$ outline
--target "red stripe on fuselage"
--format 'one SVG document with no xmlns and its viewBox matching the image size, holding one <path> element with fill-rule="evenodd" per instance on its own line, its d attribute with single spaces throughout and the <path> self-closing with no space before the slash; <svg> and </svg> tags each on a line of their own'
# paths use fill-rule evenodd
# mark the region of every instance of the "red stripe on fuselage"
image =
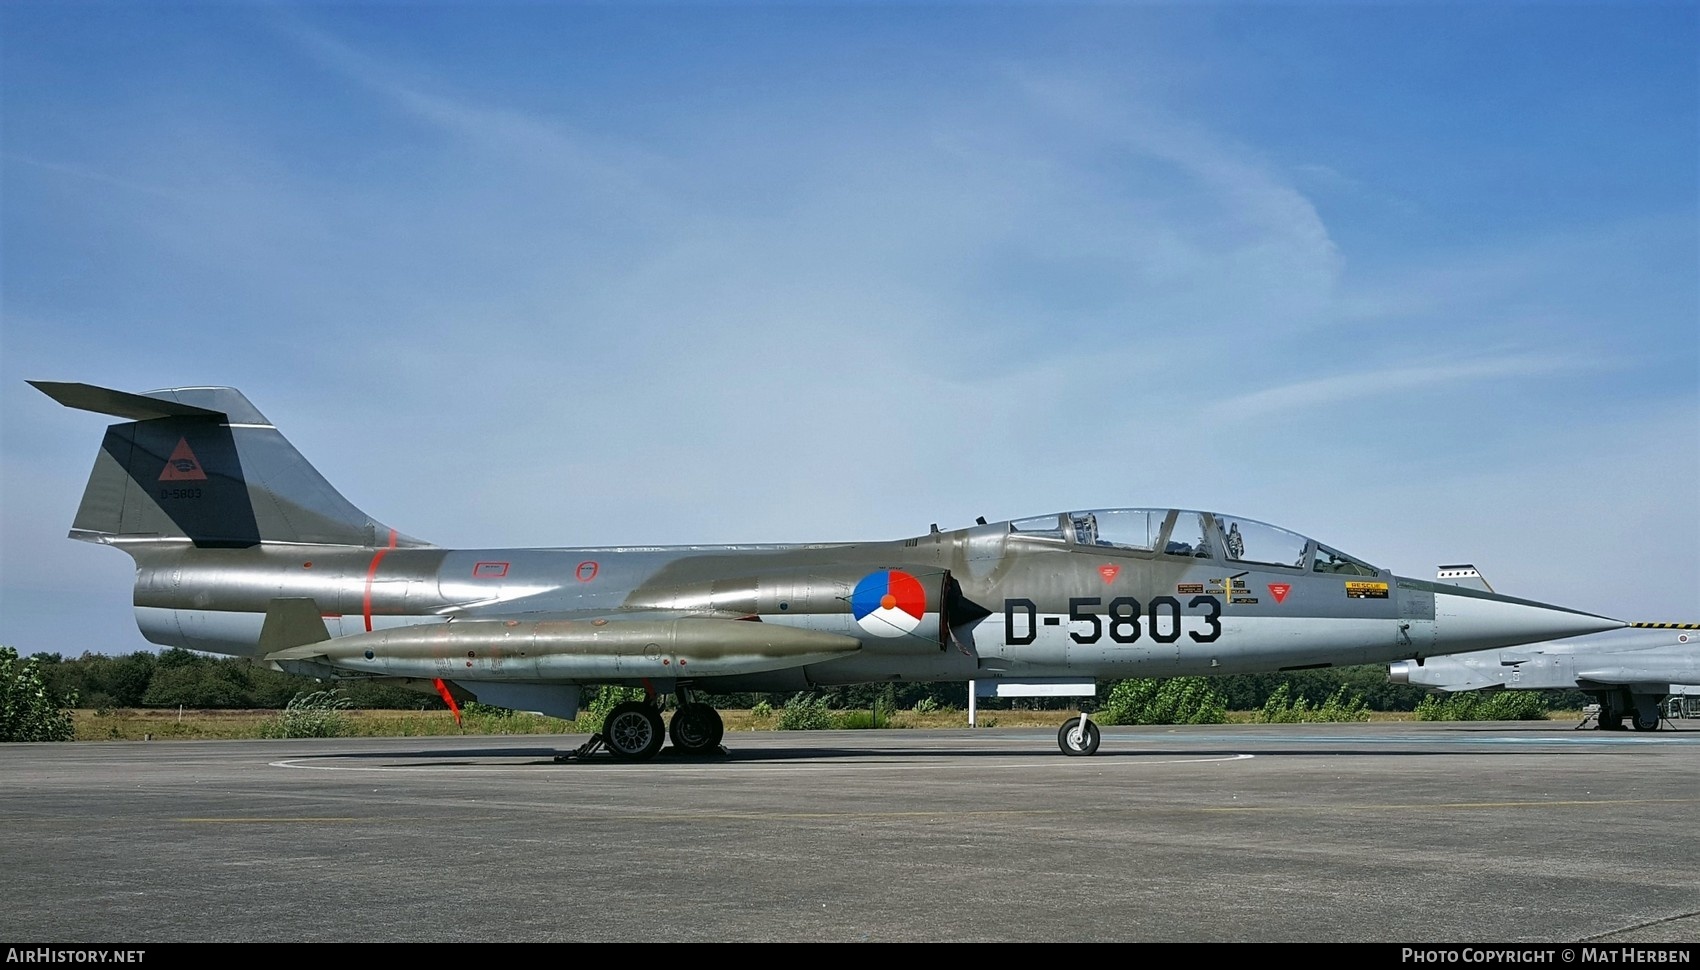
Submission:
<svg viewBox="0 0 1700 970">
<path fill-rule="evenodd" d="M 389 550 L 396 548 L 397 536 L 396 530 L 390 529 L 388 547 L 377 550 L 369 566 L 364 588 L 363 607 L 364 626 L 366 632 L 372 632 L 372 618 L 371 607 L 372 585 L 380 563 Z"/>
</svg>

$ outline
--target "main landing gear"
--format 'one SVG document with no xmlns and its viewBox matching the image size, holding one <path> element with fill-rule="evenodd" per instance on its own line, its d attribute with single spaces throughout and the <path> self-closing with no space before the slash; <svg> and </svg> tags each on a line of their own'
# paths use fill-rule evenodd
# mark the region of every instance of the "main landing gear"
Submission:
<svg viewBox="0 0 1700 970">
<path fill-rule="evenodd" d="M 649 760 L 661 752 L 664 742 L 671 739 L 673 752 L 683 756 L 698 757 L 723 753 L 724 723 L 716 710 L 708 704 L 692 700 L 688 691 L 680 687 L 677 694 L 680 703 L 669 724 L 664 725 L 661 710 L 654 699 L 624 702 L 611 709 L 604 718 L 602 731 L 593 735 L 588 742 L 569 754 L 555 757 L 558 763 L 587 759 L 603 749 L 616 760 L 631 762 Z"/>
<path fill-rule="evenodd" d="M 682 753 L 690 755 L 700 755 L 720 752 L 724 732 L 724 724 L 718 712 L 706 703 L 690 702 L 682 704 L 672 717 L 668 729 L 669 737 L 674 747 Z"/>
<path fill-rule="evenodd" d="M 1598 730 L 1623 730 L 1626 718 L 1636 731 L 1655 731 L 1660 728 L 1663 718 L 1657 702 L 1662 699 L 1659 695 L 1639 694 L 1620 690 L 1597 694 L 1598 710 L 1596 716 Z"/>
</svg>

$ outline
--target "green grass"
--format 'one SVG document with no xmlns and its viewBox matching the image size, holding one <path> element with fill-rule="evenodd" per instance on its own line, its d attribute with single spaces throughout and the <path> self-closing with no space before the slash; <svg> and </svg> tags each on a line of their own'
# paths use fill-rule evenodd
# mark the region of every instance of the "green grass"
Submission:
<svg viewBox="0 0 1700 970">
<path fill-rule="evenodd" d="M 76 740 L 208 740 L 262 738 L 267 722 L 275 720 L 281 712 L 272 710 L 233 711 L 217 710 L 117 709 L 74 711 Z M 590 727 L 580 728 L 571 721 L 523 713 L 467 714 L 459 726 L 448 711 L 346 710 L 347 737 L 388 737 L 476 735 L 589 735 Z M 980 710 L 978 717 L 981 728 L 1055 728 L 1078 711 Z M 966 711 L 884 711 L 879 712 L 882 728 L 967 728 Z M 721 710 L 727 733 L 777 730 L 777 717 L 761 717 L 748 710 Z M 834 712 L 847 727 L 871 727 L 871 711 Z M 1412 712 L 1369 712 L 1369 721 L 1416 721 Z M 1574 724 L 1582 719 L 1581 711 L 1551 711 L 1547 720 Z M 1227 723 L 1256 723 L 1258 711 L 1229 711 Z"/>
</svg>

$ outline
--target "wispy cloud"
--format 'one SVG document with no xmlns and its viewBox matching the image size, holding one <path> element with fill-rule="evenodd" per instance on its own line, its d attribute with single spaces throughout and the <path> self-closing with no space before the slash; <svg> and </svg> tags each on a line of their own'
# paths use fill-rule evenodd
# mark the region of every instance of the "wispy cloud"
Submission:
<svg viewBox="0 0 1700 970">
<path fill-rule="evenodd" d="M 1399 322 L 1445 314 L 1475 329 L 1483 308 L 1543 304 L 1558 312 L 1590 314 L 1630 308 L 1630 302 L 1652 288 L 1646 284 L 1692 259 L 1696 230 L 1691 212 L 1628 217 L 1579 229 L 1567 226 L 1430 250 L 1398 249 L 1395 263 L 1384 257 L 1353 275 L 1342 289 L 1334 316 L 1342 324 Z"/>
<path fill-rule="evenodd" d="M 543 117 L 508 106 L 484 104 L 455 92 L 453 82 L 431 77 L 424 68 L 412 68 L 361 49 L 326 31 L 294 19 L 284 28 L 285 34 L 300 44 L 320 65 L 356 83 L 413 118 L 456 140 L 463 148 L 502 155 L 511 166 L 534 169 L 566 170 L 612 188 L 632 192 L 647 188 L 637 173 L 640 169 L 660 163 L 662 159 L 631 144 L 591 134 L 555 118 Z"/>
<path fill-rule="evenodd" d="M 1552 354 L 1519 354 L 1466 360 L 1435 360 L 1419 364 L 1356 371 L 1287 383 L 1232 397 L 1211 406 L 1208 411 L 1215 417 L 1235 416 L 1241 419 L 1277 418 L 1295 412 L 1347 402 L 1385 402 L 1395 395 L 1481 381 L 1541 377 L 1559 373 L 1598 369 L 1608 366 L 1600 361 Z"/>
<path fill-rule="evenodd" d="M 1259 157 L 1259 153 L 1197 123 L 1174 117 L 1159 103 L 1112 97 L 1096 86 L 1059 76 L 1024 72 L 1017 77 L 1031 101 L 1099 141 L 1096 151 L 1110 158 L 1118 152 L 1131 160 L 1143 159 L 1174 167 L 1191 185 L 1153 182 L 1141 191 L 1136 181 L 1130 190 L 1150 198 L 1161 228 L 1174 229 L 1178 238 L 1195 241 L 1189 272 L 1182 278 L 1194 303 L 1210 308 L 1213 295 L 1232 294 L 1238 304 L 1217 304 L 1217 311 L 1184 323 L 1245 328 L 1247 310 L 1253 311 L 1259 329 L 1306 328 L 1326 316 L 1344 262 L 1317 207 L 1279 167 Z M 1191 206 L 1180 208 L 1157 193 L 1191 201 Z"/>
</svg>

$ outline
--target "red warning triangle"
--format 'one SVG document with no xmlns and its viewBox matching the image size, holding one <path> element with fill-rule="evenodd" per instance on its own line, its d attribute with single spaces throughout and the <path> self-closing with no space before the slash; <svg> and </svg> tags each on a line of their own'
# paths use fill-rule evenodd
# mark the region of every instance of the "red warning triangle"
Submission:
<svg viewBox="0 0 1700 970">
<path fill-rule="evenodd" d="M 207 476 L 184 436 L 179 442 L 169 458 L 158 480 L 163 481 L 207 481 Z"/>
<path fill-rule="evenodd" d="M 1120 569 L 1119 565 L 1113 564 L 1105 564 L 1099 567 L 1098 571 L 1106 584 L 1111 583 L 1119 573 Z"/>
<path fill-rule="evenodd" d="M 1291 584 L 1281 583 L 1270 583 L 1268 587 L 1272 595 L 1278 604 L 1282 603 L 1291 590 Z"/>
</svg>

